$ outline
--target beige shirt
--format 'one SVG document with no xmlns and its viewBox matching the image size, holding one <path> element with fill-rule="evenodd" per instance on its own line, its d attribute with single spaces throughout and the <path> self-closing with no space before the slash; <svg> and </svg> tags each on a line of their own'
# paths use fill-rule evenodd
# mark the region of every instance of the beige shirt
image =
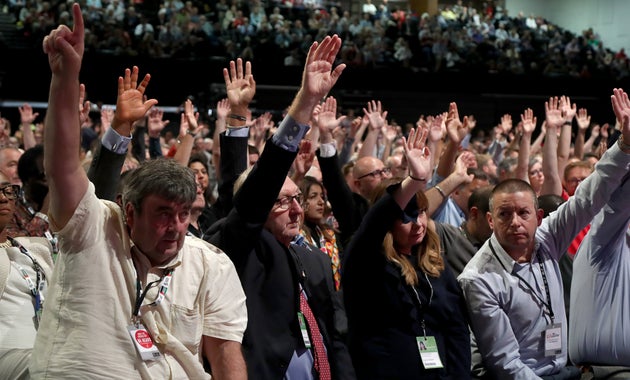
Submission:
<svg viewBox="0 0 630 380">
<path fill-rule="evenodd" d="M 141 360 L 126 328 L 131 324 L 133 308 L 136 299 L 137 279 L 131 251 L 141 272 L 148 270 L 147 281 L 142 281 L 142 288 L 150 281 L 160 278 L 164 272 L 163 268 L 151 267 L 147 259 L 136 251 L 128 235 L 119 206 L 114 203 L 97 199 L 91 184 L 70 221 L 59 233 L 60 252 L 48 293 L 47 303 L 36 341 L 30 370 L 32 378 L 73 379 L 206 379 L 211 377 L 203 371 L 201 356 L 202 335 L 241 342 L 247 323 L 245 296 L 233 264 L 225 254 L 217 248 L 197 238 L 187 237 L 177 257 L 165 267 L 174 269 L 170 285 L 163 302 L 156 306 L 148 306 L 156 299 L 158 287 L 148 292 L 141 309 L 142 320 L 165 358 L 150 362 Z M 51 219 L 51 228 L 56 229 L 55 223 Z"/>
</svg>

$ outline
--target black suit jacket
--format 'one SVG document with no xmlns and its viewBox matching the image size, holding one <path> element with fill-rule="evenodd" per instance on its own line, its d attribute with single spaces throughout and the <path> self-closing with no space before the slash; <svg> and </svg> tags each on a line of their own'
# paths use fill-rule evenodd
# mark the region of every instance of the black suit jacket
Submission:
<svg viewBox="0 0 630 380">
<path fill-rule="evenodd" d="M 271 233 L 264 229 L 264 223 L 276 200 L 296 153 L 283 150 L 268 141 L 260 159 L 234 198 L 234 207 L 223 221 L 217 225 L 217 232 L 208 240 L 224 251 L 234 262 L 246 295 L 249 323 L 242 343 L 250 379 L 283 379 L 293 353 L 298 348 L 303 347 L 297 316 L 299 308 L 299 280 L 302 282 L 327 347 L 333 379 L 354 379 L 354 372 L 346 346 L 335 324 L 335 313 L 339 312 L 333 302 L 334 288 L 329 258 L 319 250 L 296 246 L 287 247 L 280 243 Z"/>
<path fill-rule="evenodd" d="M 101 143 L 97 149 L 91 163 L 88 173 L 89 180 L 94 184 L 96 196 L 100 199 L 115 201 L 117 196 L 121 170 L 127 155 L 115 153 L 104 147 Z"/>
</svg>

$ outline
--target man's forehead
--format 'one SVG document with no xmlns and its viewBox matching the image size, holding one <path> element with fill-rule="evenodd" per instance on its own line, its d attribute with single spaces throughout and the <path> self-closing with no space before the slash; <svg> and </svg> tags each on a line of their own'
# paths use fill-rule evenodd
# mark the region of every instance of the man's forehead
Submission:
<svg viewBox="0 0 630 380">
<path fill-rule="evenodd" d="M 509 192 L 498 193 L 493 195 L 492 200 L 496 208 L 497 207 L 509 207 L 510 205 L 529 206 L 534 207 L 534 202 L 533 195 L 527 191 Z"/>
</svg>

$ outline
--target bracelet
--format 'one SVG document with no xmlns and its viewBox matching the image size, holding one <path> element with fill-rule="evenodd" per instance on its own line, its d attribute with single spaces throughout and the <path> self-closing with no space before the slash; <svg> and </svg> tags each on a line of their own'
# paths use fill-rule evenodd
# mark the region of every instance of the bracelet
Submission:
<svg viewBox="0 0 630 380">
<path fill-rule="evenodd" d="M 566 121 L 562 124 L 565 125 L 572 125 L 572 122 L 570 121 Z"/>
<path fill-rule="evenodd" d="M 197 137 L 197 134 L 190 130 L 189 131 L 188 129 L 186 133 L 194 138 Z"/>
<path fill-rule="evenodd" d="M 247 121 L 247 118 L 243 116 L 234 114 L 229 114 L 228 117 L 229 118 L 235 119 L 241 121 Z"/>
<path fill-rule="evenodd" d="M 434 187 L 440 194 L 443 198 L 447 198 L 446 194 L 445 193 L 442 188 L 439 185 L 435 185 Z"/>
<path fill-rule="evenodd" d="M 426 178 L 419 178 L 415 177 L 410 173 L 409 173 L 408 177 L 415 181 L 424 182 L 426 182 Z"/>
<path fill-rule="evenodd" d="M 618 142 L 619 148 L 623 151 L 627 153 L 630 152 L 630 145 L 625 143 L 623 137 L 623 135 L 621 135 L 617 142 Z"/>
</svg>

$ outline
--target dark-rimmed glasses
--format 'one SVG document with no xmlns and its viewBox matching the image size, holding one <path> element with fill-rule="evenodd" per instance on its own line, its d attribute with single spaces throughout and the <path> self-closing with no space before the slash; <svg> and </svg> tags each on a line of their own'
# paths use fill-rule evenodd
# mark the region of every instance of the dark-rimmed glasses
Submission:
<svg viewBox="0 0 630 380">
<path fill-rule="evenodd" d="M 0 192 L 9 200 L 14 200 L 18 198 L 19 193 L 20 189 L 19 185 L 16 185 L 11 184 L 0 187 Z"/>
<path fill-rule="evenodd" d="M 285 196 L 281 198 L 278 198 L 275 203 L 276 208 L 282 210 L 288 210 L 292 204 L 294 200 L 300 205 L 302 204 L 303 200 L 303 195 L 304 194 L 300 193 L 292 196 Z"/>
<path fill-rule="evenodd" d="M 374 178 L 378 176 L 378 177 L 382 177 L 383 175 L 391 173 L 391 169 L 387 167 L 383 167 L 385 168 L 375 170 L 366 174 L 363 175 L 357 178 L 359 180 L 369 176 L 369 177 Z"/>
</svg>

